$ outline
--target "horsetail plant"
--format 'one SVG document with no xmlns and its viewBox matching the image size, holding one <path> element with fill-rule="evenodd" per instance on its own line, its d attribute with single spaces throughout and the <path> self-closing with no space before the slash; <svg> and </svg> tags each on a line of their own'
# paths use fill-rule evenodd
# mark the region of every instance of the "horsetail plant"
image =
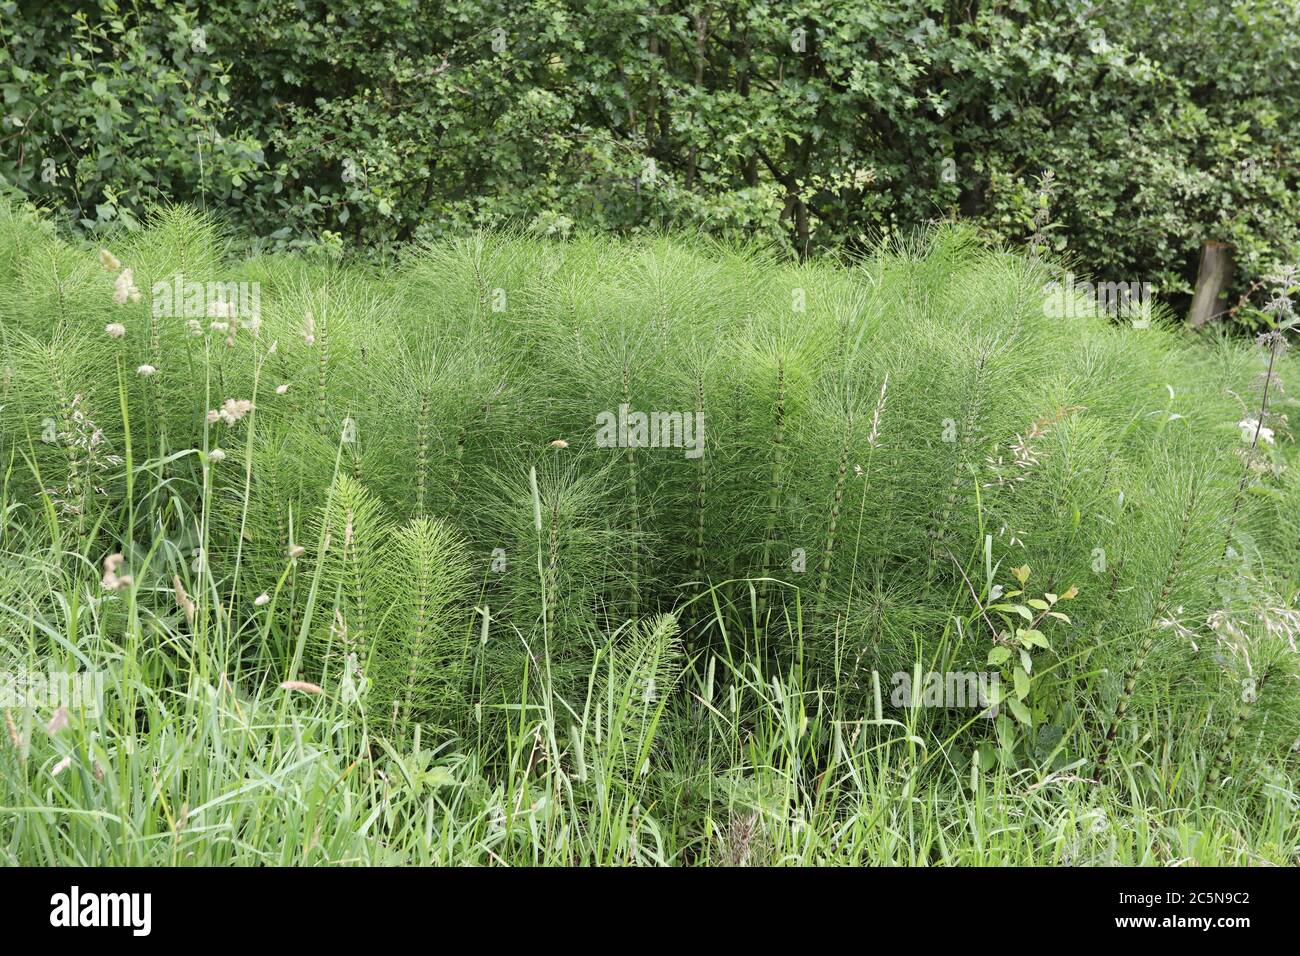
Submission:
<svg viewBox="0 0 1300 956">
<path fill-rule="evenodd" d="M 1204 493 L 1199 479 L 1193 478 L 1184 510 L 1178 521 L 1177 542 L 1155 601 L 1154 610 L 1148 623 L 1142 630 L 1140 644 L 1123 675 L 1118 699 L 1108 727 L 1102 739 L 1095 763 L 1094 779 L 1100 781 L 1112 752 L 1119 731 L 1133 699 L 1135 689 L 1155 645 L 1160 628 L 1169 610 L 1172 596 L 1187 557 L 1192 524 L 1197 511 L 1198 501 Z"/>
<path fill-rule="evenodd" d="M 119 294 L 97 257 L 0 203 L 0 670 L 107 671 L 103 720 L 0 704 L 0 858 L 12 862 L 241 863 L 857 861 L 892 862 L 1292 862 L 1300 725 L 1294 645 L 1300 480 L 1279 386 L 1296 378 L 1295 359 L 1270 338 L 1266 396 L 1242 444 L 1271 457 L 1245 487 L 1223 437 L 1229 423 L 1252 418 L 1229 398 L 1259 363 L 1233 340 L 1210 343 L 1093 314 L 1050 316 L 1037 307 L 1049 263 L 986 248 L 961 224 L 887 242 L 849 267 L 683 237 L 541 239 L 517 234 L 434 241 L 374 270 L 278 254 L 236 261 L 203 217 L 172 212 L 112 242 L 110 256 L 134 270 Z M 132 301 L 132 291 L 178 272 L 262 284 L 262 330 L 200 327 Z M 707 456 L 592 446 L 592 418 L 621 404 L 709 415 Z M 1011 689 L 997 717 L 891 703 L 891 673 L 996 671 Z M 1216 611 L 1251 623 L 1248 658 L 1205 634 Z M 1224 529 L 1244 560 L 1222 561 Z M 932 425 L 951 414 L 952 445 Z"/>
</svg>

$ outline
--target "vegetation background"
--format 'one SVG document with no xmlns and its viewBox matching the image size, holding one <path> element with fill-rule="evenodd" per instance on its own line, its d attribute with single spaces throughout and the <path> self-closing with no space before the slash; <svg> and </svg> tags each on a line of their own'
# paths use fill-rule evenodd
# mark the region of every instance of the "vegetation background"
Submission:
<svg viewBox="0 0 1300 956">
<path fill-rule="evenodd" d="M 133 864 L 1280 863 L 1300 862 L 1300 475 L 1294 429 L 1297 309 L 1297 21 L 1294 2 L 1001 2 L 596 3 L 0 2 L 0 694 L 32 676 L 99 680 L 95 700 L 0 701 L 0 863 Z M 1231 323 L 1193 336 L 1180 318 L 1204 243 L 1232 246 Z M 704 452 L 601 439 L 594 425 L 618 409 L 703 416 Z M 1114 303 L 1064 279 L 1074 271 L 1112 283 L 1153 283 L 1161 298 Z M 930 674 L 996 677 L 989 699 L 950 701 Z"/>
</svg>

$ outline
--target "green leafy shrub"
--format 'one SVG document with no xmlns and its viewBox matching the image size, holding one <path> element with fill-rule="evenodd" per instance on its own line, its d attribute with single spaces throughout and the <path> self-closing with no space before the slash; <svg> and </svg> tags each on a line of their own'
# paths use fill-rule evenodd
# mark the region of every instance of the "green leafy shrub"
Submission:
<svg viewBox="0 0 1300 956">
<path fill-rule="evenodd" d="M 1213 0 L 962 4 L 909 0 L 629 4 L 542 0 L 507 4 L 486 0 L 440 5 L 372 0 L 342 14 L 325 4 L 284 2 L 85 4 L 9 0 L 0 23 L 0 177 L 95 235 L 135 222 L 158 201 L 191 202 L 275 248 L 370 248 L 385 256 L 395 244 L 517 223 L 549 236 L 581 231 L 641 233 L 668 223 L 728 238 L 757 236 L 788 253 L 870 249 L 937 217 L 958 213 L 1001 241 L 1039 239 L 1107 280 L 1150 282 L 1166 297 L 1189 293 L 1199 247 L 1207 240 L 1230 242 L 1239 266 L 1231 302 L 1259 305 L 1259 279 L 1296 253 L 1297 32 L 1290 0 Z M 1049 225 L 1042 222 L 1041 174 L 1054 173 Z"/>
</svg>

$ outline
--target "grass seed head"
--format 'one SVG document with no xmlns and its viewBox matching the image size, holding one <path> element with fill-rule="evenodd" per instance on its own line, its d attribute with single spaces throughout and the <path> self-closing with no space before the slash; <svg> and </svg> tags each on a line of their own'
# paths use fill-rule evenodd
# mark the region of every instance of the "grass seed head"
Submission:
<svg viewBox="0 0 1300 956">
<path fill-rule="evenodd" d="M 132 270 L 128 268 L 122 270 L 115 279 L 113 299 L 116 304 L 124 305 L 128 302 L 139 302 L 141 298 L 140 290 L 134 284 Z"/>
<path fill-rule="evenodd" d="M 318 685 L 306 681 L 298 680 L 286 680 L 279 685 L 281 689 L 292 691 L 297 691 L 315 695 L 319 695 L 324 693 L 323 689 Z"/>
<path fill-rule="evenodd" d="M 54 713 L 46 725 L 46 730 L 49 735 L 53 736 L 63 729 L 68 726 L 68 711 L 66 706 L 60 706 Z"/>
<path fill-rule="evenodd" d="M 117 572 L 124 562 L 124 556 L 120 553 L 114 553 L 109 555 L 104 559 L 103 566 L 102 587 L 107 590 L 124 590 L 133 583 L 133 578 L 129 575 L 119 575 Z"/>
</svg>

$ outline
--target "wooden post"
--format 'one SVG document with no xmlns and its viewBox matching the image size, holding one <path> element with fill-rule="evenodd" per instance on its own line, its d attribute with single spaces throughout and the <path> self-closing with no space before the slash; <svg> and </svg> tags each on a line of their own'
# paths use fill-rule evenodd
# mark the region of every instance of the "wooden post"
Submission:
<svg viewBox="0 0 1300 956">
<path fill-rule="evenodd" d="M 1232 247 L 1227 242 L 1207 241 L 1202 246 L 1192 302 L 1187 320 L 1191 327 L 1198 328 L 1223 314 L 1226 310 L 1219 301 L 1227 290 L 1233 275 Z"/>
</svg>

